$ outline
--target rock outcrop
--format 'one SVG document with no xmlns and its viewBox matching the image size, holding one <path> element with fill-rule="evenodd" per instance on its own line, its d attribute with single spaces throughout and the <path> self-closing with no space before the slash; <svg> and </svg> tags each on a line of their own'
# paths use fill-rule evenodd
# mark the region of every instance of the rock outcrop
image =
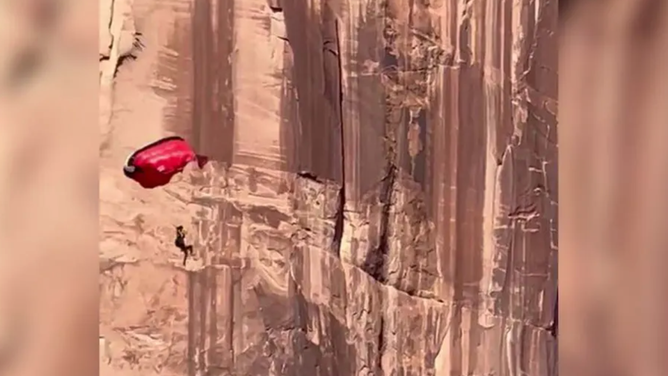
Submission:
<svg viewBox="0 0 668 376">
<path fill-rule="evenodd" d="M 99 32 L 109 49 L 100 50 L 103 99 L 109 108 L 101 122 L 101 325 L 102 373 L 117 375 L 522 375 L 557 375 L 555 311 L 557 296 L 557 2 L 540 1 L 317 0 L 135 1 L 116 0 L 100 13 L 109 28 Z M 202 171 L 189 171 L 165 189 L 143 190 L 122 176 L 120 166 L 132 148 L 167 134 L 183 135 L 201 152 L 215 160 Z M 172 244 L 174 224 L 188 226 L 198 256 L 184 268 Z"/>
</svg>

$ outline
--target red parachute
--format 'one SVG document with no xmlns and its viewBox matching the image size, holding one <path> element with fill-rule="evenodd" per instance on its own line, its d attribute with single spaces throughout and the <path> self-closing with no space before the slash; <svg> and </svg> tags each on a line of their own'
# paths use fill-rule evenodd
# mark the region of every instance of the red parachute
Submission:
<svg viewBox="0 0 668 376">
<path fill-rule="evenodd" d="M 174 175 L 181 173 L 188 164 L 195 161 L 201 169 L 208 161 L 207 157 L 196 154 L 193 150 L 183 138 L 176 136 L 171 136 L 159 140 L 149 144 L 133 152 L 128 158 L 123 168 L 125 176 L 137 182 L 144 188 L 154 188 L 168 184 Z"/>
</svg>

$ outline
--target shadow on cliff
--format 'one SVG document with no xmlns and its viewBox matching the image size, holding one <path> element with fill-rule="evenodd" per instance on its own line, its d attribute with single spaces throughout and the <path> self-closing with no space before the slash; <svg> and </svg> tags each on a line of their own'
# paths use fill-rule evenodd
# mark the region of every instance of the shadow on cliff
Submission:
<svg viewBox="0 0 668 376">
<path fill-rule="evenodd" d="M 218 1 L 218 6 L 213 6 L 211 0 L 194 0 L 189 20 L 183 14 L 176 18 L 174 30 L 165 49 L 159 51 L 160 56 L 157 71 L 157 80 L 162 84 L 154 86 L 154 91 L 169 102 L 163 114 L 167 130 L 187 139 L 199 153 L 209 156 L 213 160 L 227 164 L 232 162 L 234 139 L 234 97 L 232 56 L 234 48 L 234 1 Z M 174 54 L 169 51 L 179 52 Z"/>
<path fill-rule="evenodd" d="M 337 22 L 332 10 L 326 1 L 318 15 L 306 0 L 282 1 L 282 11 L 284 15 L 287 35 L 286 52 L 284 60 L 283 94 L 281 100 L 281 116 L 282 120 L 281 147 L 288 161 L 287 171 L 294 173 L 307 172 L 322 180 L 331 181 L 343 185 L 343 168 L 344 164 L 341 113 L 341 77 L 338 44 Z"/>
<path fill-rule="evenodd" d="M 358 155 L 346 154 L 344 128 L 353 126 L 344 122 L 349 114 L 343 114 L 342 81 L 342 52 L 340 48 L 338 20 L 330 2 L 324 0 L 320 14 L 316 14 L 305 0 L 282 1 L 287 34 L 281 105 L 281 147 L 288 162 L 287 171 L 293 173 L 306 173 L 320 180 L 338 183 L 342 187 L 336 230 L 334 236 L 334 249 L 340 244 L 344 208 L 357 208 L 359 198 L 376 189 L 370 196 L 374 201 L 367 204 L 377 206 L 379 200 L 383 209 L 378 222 L 379 241 L 364 262 L 365 271 L 379 281 L 385 281 L 390 202 L 395 170 L 392 161 L 387 163 L 385 145 L 385 96 L 380 75 L 362 75 L 366 62 L 376 62 L 385 55 L 379 51 L 382 24 L 371 4 L 361 10 L 361 14 L 367 14 L 359 24 L 357 46 L 348 64 L 355 74 L 356 79 L 348 78 L 348 87 L 356 91 L 357 103 L 348 103 L 359 116 L 359 129 L 348 129 L 349 133 L 355 131 L 366 145 L 361 147 Z M 291 306 L 295 314 L 290 329 L 294 362 L 285 365 L 285 374 L 334 376 L 359 373 L 354 363 L 354 347 L 346 344 L 347 326 L 336 319 L 333 306 L 324 307 L 308 302 L 301 292 L 297 281 L 289 298 L 263 298 L 265 302 L 272 301 L 284 310 Z M 340 290 L 341 300 L 346 298 L 346 279 L 339 267 L 323 271 L 334 289 Z M 368 343 L 369 351 L 379 359 L 384 349 L 383 317 L 381 313 L 377 343 Z M 347 191 L 346 183 L 352 181 L 345 166 L 359 166 L 360 180 L 352 193 Z M 378 364 L 368 364 L 374 373 L 381 372 L 379 360 Z M 309 328 L 319 343 L 312 342 L 307 335 Z M 292 260 L 298 268 L 309 267 L 296 260 Z M 325 317 L 321 327 L 321 322 L 312 318 Z M 347 307 L 346 302 L 342 300 L 340 307 Z"/>
<path fill-rule="evenodd" d="M 286 376 L 310 375 L 317 376 L 335 376 L 356 374 L 354 347 L 348 344 L 346 340 L 348 329 L 327 308 L 308 302 L 292 279 L 290 294 L 286 297 L 274 294 L 260 287 L 255 287 L 254 292 L 260 307 L 259 319 L 263 322 L 265 330 L 261 342 L 251 347 L 237 357 L 237 365 L 244 368 L 235 368 L 238 373 L 246 375 L 265 375 L 273 369 Z M 317 343 L 310 338 L 317 339 Z"/>
<path fill-rule="evenodd" d="M 350 114 L 343 115 L 341 59 L 338 22 L 330 3 L 324 2 L 321 14 L 315 14 L 305 0 L 295 0 L 282 2 L 287 32 L 283 77 L 281 148 L 288 161 L 287 171 L 294 173 L 307 172 L 318 179 L 335 182 L 345 187 L 346 182 L 355 181 L 345 173 L 360 176 L 352 192 L 342 191 L 339 220 L 343 218 L 343 207 L 356 209 L 367 205 L 381 210 L 374 223 L 377 240 L 365 257 L 362 267 L 366 273 L 381 282 L 386 282 L 389 217 L 396 169 L 386 144 L 386 97 L 380 74 L 365 74 L 368 63 L 381 61 L 382 66 L 396 66 L 396 61 L 382 50 L 382 22 L 372 4 L 359 10 L 364 15 L 357 26 L 358 39 L 350 61 L 345 62 L 353 74 L 347 77 L 347 87 L 356 92 L 347 94 L 357 99 L 356 103 L 346 103 L 359 118 L 354 120 L 359 129 L 343 129 L 354 125 L 344 123 Z M 267 304 L 271 301 L 283 311 L 292 306 L 295 316 L 289 329 L 294 359 L 291 364 L 282 364 L 286 370 L 284 374 L 342 375 L 356 373 L 354 348 L 346 343 L 348 332 L 347 325 L 336 320 L 333 307 L 318 306 L 307 301 L 298 288 L 299 280 L 288 299 L 276 297 L 263 299 Z M 385 346 L 383 312 L 375 326 L 378 331 L 376 341 L 367 344 L 369 353 L 375 354 L 376 364 L 368 364 L 374 374 L 381 372 L 380 358 Z M 345 277 L 338 267 L 326 271 L 329 282 L 343 292 L 339 295 L 345 299 Z M 353 132 L 362 141 L 357 155 L 345 154 L 344 150 L 358 150 L 354 147 L 344 149 L 345 135 Z M 310 330 L 320 343 L 313 343 L 306 334 Z M 346 171 L 345 166 L 355 166 L 359 171 Z M 265 370 L 269 360 L 258 360 Z M 324 324 L 314 319 L 324 317 Z M 366 203 L 358 202 L 362 197 L 366 197 Z M 298 268 L 305 267 L 299 262 L 295 262 Z M 341 307 L 348 305 L 343 301 Z"/>
</svg>

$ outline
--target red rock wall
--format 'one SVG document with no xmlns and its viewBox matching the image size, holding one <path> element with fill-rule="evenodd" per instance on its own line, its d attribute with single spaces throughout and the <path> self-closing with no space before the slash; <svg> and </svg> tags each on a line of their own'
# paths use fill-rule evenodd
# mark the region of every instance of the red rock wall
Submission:
<svg viewBox="0 0 668 376">
<path fill-rule="evenodd" d="M 116 213 L 103 227 L 118 227 L 119 217 L 141 219 L 145 230 L 130 227 L 115 242 L 138 236 L 124 253 L 137 255 L 131 260 L 113 261 L 103 275 L 103 328 L 118 327 L 129 347 L 110 335 L 110 369 L 145 375 L 162 370 L 163 374 L 384 375 L 448 375 L 483 374 L 514 375 L 556 375 L 556 339 L 551 331 L 557 297 L 557 90 L 556 3 L 536 1 L 273 1 L 195 1 L 189 14 L 174 3 L 153 7 L 149 0 L 135 3 L 135 19 L 142 13 L 144 25 L 172 25 L 144 32 L 145 50 L 116 75 L 116 93 L 151 90 L 156 115 L 145 115 L 146 123 L 160 122 L 155 131 L 130 129 L 127 118 L 111 120 L 120 144 L 131 145 L 160 132 L 182 134 L 217 160 L 202 175 L 195 172 L 162 192 L 135 192 L 124 182 L 118 182 L 115 199 L 108 190 L 109 210 L 125 202 L 127 214 Z M 198 258 L 183 270 L 169 245 L 173 221 L 187 223 L 195 237 Z M 121 146 L 110 147 L 108 160 L 121 159 Z M 145 313 L 135 306 L 147 298 Z M 140 64 L 158 66 L 157 74 Z"/>
</svg>

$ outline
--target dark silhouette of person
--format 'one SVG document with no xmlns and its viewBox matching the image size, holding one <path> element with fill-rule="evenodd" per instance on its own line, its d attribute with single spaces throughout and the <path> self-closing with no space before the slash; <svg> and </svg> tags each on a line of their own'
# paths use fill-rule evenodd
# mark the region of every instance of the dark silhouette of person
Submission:
<svg viewBox="0 0 668 376">
<path fill-rule="evenodd" d="M 176 236 L 174 244 L 178 248 L 184 253 L 183 264 L 185 267 L 187 259 L 189 255 L 193 255 L 193 245 L 186 245 L 185 238 L 187 233 L 183 227 L 184 226 L 176 226 Z"/>
</svg>

